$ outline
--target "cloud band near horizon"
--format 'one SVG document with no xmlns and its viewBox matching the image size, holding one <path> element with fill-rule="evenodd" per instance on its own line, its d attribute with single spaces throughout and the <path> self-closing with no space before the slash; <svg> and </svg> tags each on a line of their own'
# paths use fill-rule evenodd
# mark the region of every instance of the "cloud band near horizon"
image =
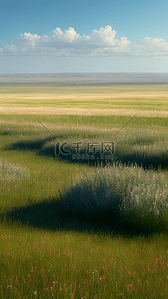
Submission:
<svg viewBox="0 0 168 299">
<path fill-rule="evenodd" d="M 92 30 L 91 36 L 81 35 L 74 30 L 74 28 L 70 27 L 63 32 L 59 27 L 52 31 L 51 37 L 46 35 L 38 36 L 37 34 L 25 33 L 20 35 L 11 45 L 7 45 L 3 48 L 0 48 L 0 55 L 7 56 L 25 56 L 23 55 L 32 56 L 49 56 L 73 58 L 76 57 L 88 57 L 111 58 L 119 56 L 121 57 L 132 56 L 168 56 L 168 42 L 166 42 L 162 39 L 156 38 L 146 37 L 138 42 L 131 43 L 126 37 L 121 37 L 120 40 L 115 38 L 117 32 L 109 25 L 104 28 L 102 27 L 98 30 Z"/>
</svg>

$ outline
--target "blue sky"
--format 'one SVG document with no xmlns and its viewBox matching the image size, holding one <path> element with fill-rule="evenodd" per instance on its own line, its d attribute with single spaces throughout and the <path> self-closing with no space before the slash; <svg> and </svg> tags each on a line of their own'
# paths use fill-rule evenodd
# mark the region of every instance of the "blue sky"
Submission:
<svg viewBox="0 0 168 299">
<path fill-rule="evenodd" d="M 42 0 L 5 0 L 0 2 L 0 73 L 47 73 L 70 72 L 168 72 L 168 0 L 154 1 L 149 0 L 133 1 L 117 0 L 113 1 L 107 0 L 102 1 L 96 0 L 84 0 L 86 1 L 74 0 L 70 1 L 64 0 L 50 0 L 46 1 Z"/>
</svg>

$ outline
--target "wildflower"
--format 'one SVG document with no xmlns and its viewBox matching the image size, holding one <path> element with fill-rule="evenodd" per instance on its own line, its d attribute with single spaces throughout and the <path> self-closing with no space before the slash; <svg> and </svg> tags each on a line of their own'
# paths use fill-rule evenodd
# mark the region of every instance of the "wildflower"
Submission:
<svg viewBox="0 0 168 299">
<path fill-rule="evenodd" d="M 129 291 L 129 289 L 132 285 L 133 284 L 129 284 L 127 287 L 127 291 Z"/>
<path fill-rule="evenodd" d="M 34 295 L 37 295 L 37 291 L 34 291 Z"/>
</svg>

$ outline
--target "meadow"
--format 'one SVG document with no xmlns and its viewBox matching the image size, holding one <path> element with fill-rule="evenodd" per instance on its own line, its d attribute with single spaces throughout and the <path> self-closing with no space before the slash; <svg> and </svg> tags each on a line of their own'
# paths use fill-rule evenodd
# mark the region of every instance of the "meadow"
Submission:
<svg viewBox="0 0 168 299">
<path fill-rule="evenodd" d="M 82 298 L 168 298 L 168 143 L 168 85 L 106 85 L 100 84 L 62 85 L 40 84 L 0 84 L 0 195 L 1 277 L 0 298 L 73 298 L 77 299 Z M 97 144 L 101 147 L 102 142 L 113 142 L 115 146 L 115 154 L 113 160 L 107 157 L 101 160 L 99 151 L 91 158 L 86 159 L 85 148 L 88 144 Z M 75 156 L 62 154 L 55 156 L 56 142 L 67 143 L 66 150 L 71 151 L 74 142 L 81 142 L 80 156 Z"/>
</svg>

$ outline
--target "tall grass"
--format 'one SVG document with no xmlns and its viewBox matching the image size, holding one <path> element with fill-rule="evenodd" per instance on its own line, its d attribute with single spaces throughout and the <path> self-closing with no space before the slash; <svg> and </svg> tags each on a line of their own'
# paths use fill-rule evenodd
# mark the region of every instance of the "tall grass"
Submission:
<svg viewBox="0 0 168 299">
<path fill-rule="evenodd" d="M 117 133 L 131 117 L 127 116 L 79 116 L 61 115 L 57 116 L 39 115 L 39 119 L 51 132 L 56 140 L 51 141 L 51 136 L 30 114 L 24 115 L 6 115 L 1 114 L 2 118 L 0 151 L 2 179 L 0 183 L 0 231 L 1 273 L 0 298 L 22 298 L 26 299 L 33 298 L 99 299 L 106 298 L 167 298 L 168 290 L 168 279 L 167 270 L 168 260 L 167 247 L 168 218 L 167 173 L 168 162 L 167 143 L 168 138 L 166 118 L 134 118 L 126 128 Z M 110 107 L 136 107 L 155 109 L 167 109 L 167 97 L 160 107 L 160 97 L 151 95 L 151 87 L 118 87 L 114 88 L 98 87 L 80 88 L 72 87 L 57 89 L 61 94 L 60 98 L 56 100 L 56 87 L 38 85 L 38 91 L 36 96 L 37 86 L 12 86 L 4 86 L 4 98 L 9 100 L 3 102 L 3 106 L 28 107 L 36 106 L 61 107 L 87 107 L 98 107 L 103 109 L 105 102 Z M 116 146 L 116 158 L 111 165 L 94 166 L 84 162 L 54 156 L 54 147 L 57 140 L 61 142 L 90 141 L 114 141 Z M 167 87 L 152 86 L 155 93 L 167 93 Z M 107 92 L 116 93 L 118 97 L 104 97 Z M 143 95 L 143 102 L 140 106 L 138 94 Z M 128 93 L 133 94 L 127 102 Z M 151 99 L 155 100 L 154 106 L 151 105 Z M 47 94 L 53 92 L 46 101 Z M 127 91 L 127 96 L 121 94 Z M 24 95 L 25 89 L 28 94 Z"/>
<path fill-rule="evenodd" d="M 99 236 L 92 233 L 82 233 L 69 231 L 55 232 L 51 233 L 43 230 L 37 230 L 26 227 L 22 227 L 12 222 L 1 226 L 1 299 L 13 298 L 15 299 L 22 298 L 26 299 L 33 298 L 64 298 L 68 299 L 99 298 L 139 298 L 167 298 L 168 289 L 167 262 L 167 243 L 166 235 L 161 234 L 147 239 L 143 237 L 130 238 L 114 237 L 110 234 Z"/>
<path fill-rule="evenodd" d="M 163 226 L 162 218 L 168 211 L 168 190 L 166 186 L 166 179 L 164 174 L 159 174 L 152 170 L 146 171 L 143 169 L 136 166 L 132 167 L 122 165 L 120 162 L 111 166 L 103 168 L 99 167 L 80 174 L 68 188 L 60 203 L 63 212 L 73 217 L 96 220 L 103 223 L 108 222 L 119 227 L 122 225 L 124 220 L 130 221 L 132 226 L 139 231 L 141 229 L 150 232 L 154 231 L 159 220 Z"/>
<path fill-rule="evenodd" d="M 25 169 L 24 167 L 9 163 L 8 163 L 2 159 L 2 162 L 0 162 L 0 183 L 10 182 L 19 180 L 19 181 L 24 179 L 28 179 L 30 176 L 28 169 Z"/>
</svg>

